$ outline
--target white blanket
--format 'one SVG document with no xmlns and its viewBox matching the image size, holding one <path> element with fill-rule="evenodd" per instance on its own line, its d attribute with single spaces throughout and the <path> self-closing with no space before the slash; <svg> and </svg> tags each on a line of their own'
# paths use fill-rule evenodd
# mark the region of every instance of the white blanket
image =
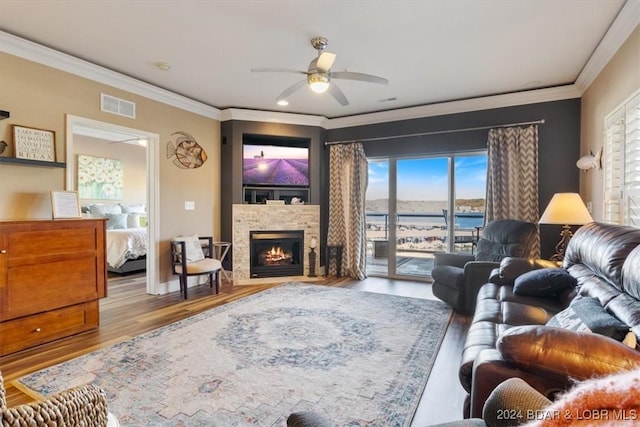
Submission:
<svg viewBox="0 0 640 427">
<path fill-rule="evenodd" d="M 115 229 L 107 230 L 107 261 L 110 266 L 114 268 L 119 268 L 129 259 L 134 259 L 147 254 L 147 243 L 146 228 L 129 228 L 127 229 Z"/>
</svg>

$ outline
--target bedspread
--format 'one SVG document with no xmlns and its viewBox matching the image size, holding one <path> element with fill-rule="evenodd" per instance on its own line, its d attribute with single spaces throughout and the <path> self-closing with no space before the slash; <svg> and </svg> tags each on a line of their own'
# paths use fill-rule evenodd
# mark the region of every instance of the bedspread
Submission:
<svg viewBox="0 0 640 427">
<path fill-rule="evenodd" d="M 119 268 L 129 259 L 134 259 L 147 254 L 147 237 L 146 228 L 128 228 L 126 229 L 115 229 L 107 230 L 107 261 L 110 266 L 114 268 Z"/>
</svg>

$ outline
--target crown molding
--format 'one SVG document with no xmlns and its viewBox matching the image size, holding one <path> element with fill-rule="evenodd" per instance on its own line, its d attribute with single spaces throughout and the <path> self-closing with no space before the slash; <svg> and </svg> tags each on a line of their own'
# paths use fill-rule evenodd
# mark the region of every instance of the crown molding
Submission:
<svg viewBox="0 0 640 427">
<path fill-rule="evenodd" d="M 451 114 L 515 106 L 568 99 L 579 98 L 582 93 L 572 84 L 563 86 L 499 95 L 475 98 L 407 108 L 360 115 L 333 119 L 330 120 L 328 129 L 333 129 L 366 125 L 386 122 L 407 120 Z"/>
<path fill-rule="evenodd" d="M 166 90 L 138 80 L 89 62 L 21 38 L 0 30 L 0 51 L 37 63 L 67 72 L 85 78 L 139 95 L 149 99 L 169 105 L 200 115 L 214 119 L 220 119 L 220 110 Z"/>
<path fill-rule="evenodd" d="M 329 119 L 323 116 L 298 114 L 256 110 L 234 108 L 230 108 L 221 111 L 220 117 L 220 121 L 238 120 L 285 124 L 308 126 L 327 128 Z"/>
<path fill-rule="evenodd" d="M 640 24 L 640 1 L 634 0 L 627 0 L 586 64 L 576 79 L 575 84 L 583 94 L 630 35 Z"/>
</svg>

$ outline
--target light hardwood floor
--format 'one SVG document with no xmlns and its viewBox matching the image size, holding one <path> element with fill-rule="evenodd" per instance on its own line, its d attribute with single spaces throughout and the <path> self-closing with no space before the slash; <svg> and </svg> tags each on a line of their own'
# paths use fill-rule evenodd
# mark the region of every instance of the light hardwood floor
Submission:
<svg viewBox="0 0 640 427">
<path fill-rule="evenodd" d="M 101 328 L 0 358 L 0 366 L 5 382 L 8 406 L 29 402 L 31 398 L 13 386 L 10 382 L 21 376 L 157 328 L 203 311 L 249 295 L 276 285 L 272 284 L 233 286 L 230 282 L 222 282 L 220 295 L 213 295 L 211 289 L 205 285 L 190 289 L 188 301 L 182 300 L 178 292 L 159 296 L 145 294 L 145 277 L 138 275 L 109 278 L 108 298 L 101 300 Z M 448 328 L 414 418 L 412 427 L 422 427 L 432 424 L 462 419 L 464 392 L 458 380 L 458 369 L 464 337 L 470 320 L 466 317 L 454 314 Z M 361 281 L 344 278 L 331 277 L 313 283 L 322 285 L 346 287 L 358 290 L 391 294 L 418 298 L 435 299 L 429 283 L 395 280 L 371 277 Z"/>
</svg>

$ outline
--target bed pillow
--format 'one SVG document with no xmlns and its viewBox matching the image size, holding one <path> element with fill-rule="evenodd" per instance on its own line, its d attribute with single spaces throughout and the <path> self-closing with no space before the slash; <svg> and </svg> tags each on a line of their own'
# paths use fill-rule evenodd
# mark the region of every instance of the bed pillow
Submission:
<svg viewBox="0 0 640 427">
<path fill-rule="evenodd" d="M 114 204 L 93 204 L 89 206 L 89 211 L 92 217 L 107 217 L 107 214 L 118 214 L 122 213 L 120 205 Z"/>
<path fill-rule="evenodd" d="M 185 241 L 187 262 L 194 262 L 202 260 L 205 258 L 200 241 L 197 235 L 190 236 L 182 236 L 174 238 L 175 241 Z M 180 248 L 180 246 L 177 247 Z"/>
<path fill-rule="evenodd" d="M 145 204 L 121 204 L 121 209 L 123 213 L 146 213 L 146 208 Z"/>
<path fill-rule="evenodd" d="M 597 298 L 587 297 L 581 297 L 574 300 L 569 307 L 554 316 L 547 322 L 547 326 L 553 326 L 580 332 L 591 332 L 609 337 L 619 341 L 624 340 L 629 330 L 629 326 L 612 315 L 602 306 Z"/>
<path fill-rule="evenodd" d="M 107 229 L 127 229 L 128 214 L 124 213 L 109 213 L 105 215 L 108 219 L 106 226 Z"/>
<path fill-rule="evenodd" d="M 577 280 L 565 270 L 561 268 L 543 268 L 529 271 L 519 276 L 515 279 L 513 292 L 517 295 L 528 296 L 534 296 L 551 297 L 556 295 L 560 292 L 567 288 L 576 286 Z"/>
</svg>

